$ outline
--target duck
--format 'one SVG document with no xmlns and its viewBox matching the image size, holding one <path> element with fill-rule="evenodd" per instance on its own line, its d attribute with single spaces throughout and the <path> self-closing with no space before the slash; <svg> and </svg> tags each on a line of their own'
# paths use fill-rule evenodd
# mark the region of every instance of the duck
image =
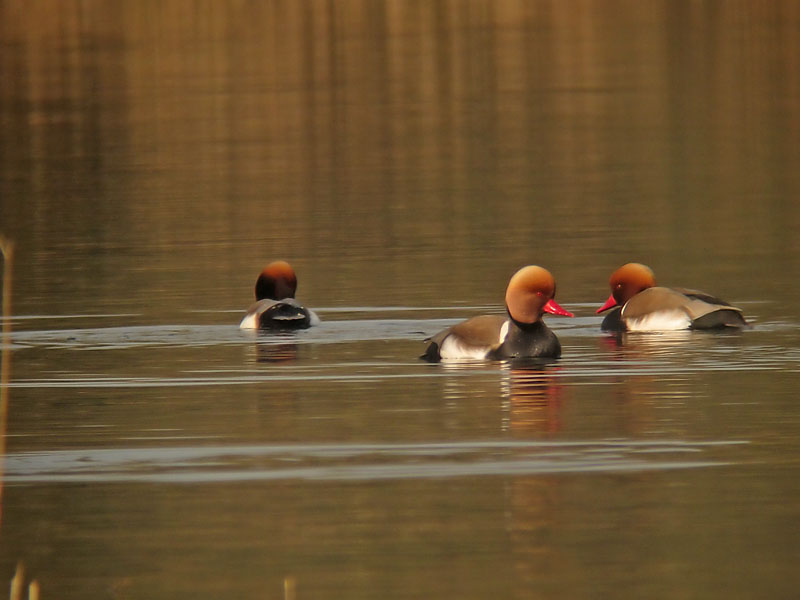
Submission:
<svg viewBox="0 0 800 600">
<path fill-rule="evenodd" d="M 240 324 L 240 329 L 267 329 L 284 330 L 303 329 L 319 324 L 320 319 L 314 312 L 306 308 L 294 298 L 297 286 L 297 277 L 291 265 L 287 261 L 279 260 L 270 263 L 262 270 L 257 279 L 255 286 L 255 292 L 256 302 L 250 306 Z"/>
<path fill-rule="evenodd" d="M 648 266 L 638 263 L 627 263 L 613 272 L 609 282 L 611 294 L 605 303 L 597 309 L 596 314 L 615 308 L 601 322 L 601 329 L 608 331 L 647 331 L 652 332 L 691 329 L 741 329 L 748 326 L 741 309 L 705 292 L 688 289 L 657 286 L 653 271 Z"/>
<path fill-rule="evenodd" d="M 554 299 L 556 288 L 555 280 L 547 269 L 533 264 L 518 270 L 511 278 L 508 284 L 505 297 L 506 315 L 487 315 L 475 316 L 441 331 L 426 340 L 430 342 L 425 352 L 420 358 L 429 361 L 477 359 L 503 360 L 517 358 L 540 358 L 555 359 L 561 357 L 561 346 L 557 337 L 545 324 L 542 319 L 543 313 L 571 317 L 575 316 L 557 304 Z"/>
</svg>

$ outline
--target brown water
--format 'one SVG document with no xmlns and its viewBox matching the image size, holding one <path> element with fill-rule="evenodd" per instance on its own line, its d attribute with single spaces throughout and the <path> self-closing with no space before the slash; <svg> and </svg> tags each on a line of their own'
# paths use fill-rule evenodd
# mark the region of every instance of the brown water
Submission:
<svg viewBox="0 0 800 600">
<path fill-rule="evenodd" d="M 531 2 L 517 1 L 31 2 L 8 0 L 0 4 L 0 230 L 16 241 L 13 364 L 0 540 L 0 579 L 9 579 L 19 559 L 42 585 L 42 598 L 795 598 L 800 588 L 800 409 L 797 396 L 800 366 L 800 4 L 793 2 Z M 556 274 L 559 301 L 576 319 L 547 318 L 564 346 L 564 359 L 549 365 L 483 363 L 435 366 L 417 360 L 427 335 L 472 313 L 500 312 L 505 284 L 516 267 L 540 263 Z M 755 327 L 740 334 L 631 335 L 620 343 L 601 334 L 594 309 L 606 299 L 609 272 L 631 259 L 650 264 L 662 282 L 712 291 L 742 307 Z M 300 275 L 299 297 L 322 316 L 322 326 L 288 336 L 251 335 L 236 328 L 259 269 L 275 257 L 291 260 Z"/>
</svg>

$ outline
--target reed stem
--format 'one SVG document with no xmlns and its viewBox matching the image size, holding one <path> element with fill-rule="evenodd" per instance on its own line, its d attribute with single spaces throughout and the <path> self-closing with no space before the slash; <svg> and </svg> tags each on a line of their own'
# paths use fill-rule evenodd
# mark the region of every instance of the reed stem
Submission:
<svg viewBox="0 0 800 600">
<path fill-rule="evenodd" d="M 10 588 L 10 594 L 9 596 L 10 600 L 22 600 L 24 586 L 25 570 L 21 560 L 17 565 L 15 574 L 11 581 Z"/>
</svg>

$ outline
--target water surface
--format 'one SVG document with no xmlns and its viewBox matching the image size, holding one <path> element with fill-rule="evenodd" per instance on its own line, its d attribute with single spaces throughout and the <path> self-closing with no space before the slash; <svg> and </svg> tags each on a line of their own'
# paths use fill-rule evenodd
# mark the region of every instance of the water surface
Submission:
<svg viewBox="0 0 800 600">
<path fill-rule="evenodd" d="M 293 587 L 297 598 L 665 598 L 794 597 L 799 584 L 800 416 L 796 403 L 800 366 L 798 146 L 800 115 L 800 11 L 794 2 L 345 2 L 332 3 L 4 2 L 0 6 L 0 232 L 17 241 L 10 395 L 0 542 L 0 575 L 9 579 L 20 559 L 48 598 L 280 598 Z M 428 363 L 419 360 L 427 336 L 474 313 L 501 313 L 504 287 L 516 268 L 533 262 L 550 268 L 558 282 L 558 301 L 577 318 L 546 318 L 565 349 L 560 361 Z M 609 272 L 630 259 L 649 263 L 662 283 L 709 290 L 742 307 L 753 327 L 740 333 L 602 334 L 594 310 L 606 299 Z M 298 296 L 324 319 L 319 327 L 283 336 L 237 329 L 261 266 L 276 257 L 290 260 L 299 274 Z"/>
</svg>

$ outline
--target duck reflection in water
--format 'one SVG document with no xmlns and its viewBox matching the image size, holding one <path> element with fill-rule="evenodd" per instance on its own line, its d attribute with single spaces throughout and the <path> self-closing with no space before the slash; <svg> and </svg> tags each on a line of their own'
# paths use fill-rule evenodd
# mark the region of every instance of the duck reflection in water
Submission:
<svg viewBox="0 0 800 600">
<path fill-rule="evenodd" d="M 294 344 L 256 344 L 257 353 L 255 361 L 265 363 L 272 363 L 294 361 L 297 357 L 297 346 Z"/>
<path fill-rule="evenodd" d="M 682 348 L 693 349 L 712 346 L 717 342 L 713 339 L 721 334 L 711 335 L 705 332 L 695 332 L 691 330 L 679 330 L 677 331 L 653 332 L 609 332 L 606 336 L 601 338 L 603 345 L 611 349 L 621 351 L 615 358 L 638 358 L 662 356 L 674 356 L 675 352 Z"/>
<path fill-rule="evenodd" d="M 574 559 L 571 553 L 563 551 L 560 545 L 552 543 L 552 532 L 556 530 L 564 513 L 565 499 L 564 478 L 539 474 L 510 478 L 505 488 L 505 527 L 509 537 L 509 562 L 519 582 L 524 582 L 523 588 L 528 589 L 532 582 L 541 583 L 537 574 L 544 570 L 552 573 Z M 564 402 L 564 386 L 559 382 L 563 367 L 552 364 L 543 364 L 533 360 L 515 360 L 508 363 L 503 385 L 505 427 L 515 437 L 530 438 L 559 432 L 562 428 L 562 409 Z"/>
<path fill-rule="evenodd" d="M 604 336 L 600 338 L 604 346 L 612 350 L 627 348 L 635 352 L 658 353 L 667 349 L 673 353 L 676 346 L 681 346 L 691 339 L 694 334 L 691 330 L 680 330 L 676 331 L 651 333 L 642 333 L 638 332 L 630 333 L 619 331 L 610 331 Z"/>
<path fill-rule="evenodd" d="M 513 433 L 536 432 L 556 433 L 562 429 L 561 413 L 563 400 L 563 387 L 559 382 L 560 367 L 531 360 L 511 360 L 503 385 L 503 395 L 507 400 L 507 426 Z"/>
<path fill-rule="evenodd" d="M 685 424 L 694 422 L 694 417 L 687 415 L 706 395 L 706 388 L 697 385 L 697 367 L 703 365 L 712 366 L 716 360 L 728 354 L 725 344 L 721 345 L 719 334 L 686 330 L 659 333 L 649 332 L 614 333 L 598 340 L 611 351 L 605 354 L 612 360 L 605 368 L 603 376 L 612 384 L 613 407 L 617 415 L 617 425 L 629 436 L 653 435 L 674 435 L 677 440 L 690 434 Z"/>
<path fill-rule="evenodd" d="M 297 357 L 297 344 L 292 341 L 294 336 L 288 332 L 267 337 L 263 335 L 263 339 L 259 339 L 252 345 L 252 359 L 260 363 L 276 363 L 294 361 Z"/>
<path fill-rule="evenodd" d="M 534 359 L 517 359 L 512 361 L 487 362 L 483 361 L 457 361 L 440 363 L 452 376 L 445 379 L 443 397 L 454 413 L 462 416 L 471 409 L 465 408 L 466 403 L 473 403 L 476 410 L 484 411 L 488 410 L 499 417 L 500 429 L 517 434 L 550 433 L 560 431 L 562 425 L 561 416 L 564 388 L 560 381 L 561 368 L 551 362 Z"/>
</svg>

